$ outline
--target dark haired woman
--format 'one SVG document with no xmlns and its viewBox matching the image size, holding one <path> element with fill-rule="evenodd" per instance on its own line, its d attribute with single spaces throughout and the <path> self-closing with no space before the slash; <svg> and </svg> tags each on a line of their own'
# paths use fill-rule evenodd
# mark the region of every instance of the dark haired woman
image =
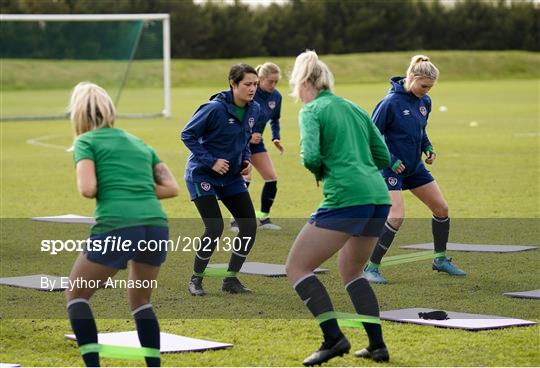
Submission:
<svg viewBox="0 0 540 368">
<path fill-rule="evenodd" d="M 195 204 L 205 225 L 205 231 L 201 239 L 202 246 L 196 250 L 193 273 L 188 288 L 193 296 L 203 296 L 205 292 L 202 285 L 204 272 L 214 251 L 219 244 L 224 227 L 223 219 L 218 202 L 219 198 L 238 222 L 239 232 L 232 242 L 234 244 L 228 268 L 229 276 L 224 279 L 222 290 L 231 293 L 244 293 L 252 291 L 242 285 L 234 274 L 240 270 L 254 242 L 257 228 L 254 208 L 242 175 L 247 175 L 251 169 L 249 144 L 253 127 L 259 116 L 259 106 L 253 99 L 257 89 L 258 77 L 255 68 L 245 64 L 237 64 L 232 67 L 228 77 L 230 89 L 212 96 L 208 102 L 200 106 L 185 127 L 181 134 L 181 139 L 191 152 L 187 160 L 185 178 L 191 199 Z"/>
</svg>

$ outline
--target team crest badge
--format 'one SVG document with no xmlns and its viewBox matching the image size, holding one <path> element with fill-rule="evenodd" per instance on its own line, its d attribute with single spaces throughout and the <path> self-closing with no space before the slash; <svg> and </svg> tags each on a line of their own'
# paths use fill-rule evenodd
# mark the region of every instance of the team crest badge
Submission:
<svg viewBox="0 0 540 368">
<path fill-rule="evenodd" d="M 273 110 L 275 108 L 276 104 L 276 102 L 274 101 L 269 101 L 268 104 L 269 108 Z"/>
<path fill-rule="evenodd" d="M 251 129 L 252 127 L 253 129 L 253 127 L 255 123 L 255 119 L 252 117 L 250 117 L 248 121 L 248 123 Z"/>
<path fill-rule="evenodd" d="M 419 108 L 420 111 L 423 116 L 427 116 L 427 110 L 425 106 L 420 106 L 420 110 Z"/>
<path fill-rule="evenodd" d="M 392 186 L 396 186 L 398 181 L 396 177 L 389 177 L 388 179 L 388 183 Z"/>
<path fill-rule="evenodd" d="M 203 190 L 207 192 L 211 189 L 211 184 L 210 184 L 206 182 L 201 182 L 201 184 L 200 185 Z"/>
</svg>

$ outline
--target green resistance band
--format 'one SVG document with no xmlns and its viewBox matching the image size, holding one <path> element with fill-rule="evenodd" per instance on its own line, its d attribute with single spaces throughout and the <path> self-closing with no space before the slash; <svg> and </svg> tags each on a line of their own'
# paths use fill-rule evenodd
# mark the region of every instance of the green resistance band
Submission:
<svg viewBox="0 0 540 368">
<path fill-rule="evenodd" d="M 160 349 L 140 347 L 140 348 L 109 345 L 94 343 L 89 344 L 86 344 L 79 347 L 81 355 L 89 353 L 99 353 L 100 357 L 134 360 L 144 360 L 145 357 L 160 358 Z"/>
<path fill-rule="evenodd" d="M 381 266 L 388 266 L 405 263 L 414 262 L 416 261 L 446 256 L 446 252 L 433 253 L 432 251 L 425 251 L 421 252 L 410 253 L 406 254 L 387 257 L 382 261 Z"/>
<path fill-rule="evenodd" d="M 362 327 L 362 324 L 365 323 L 380 324 L 380 318 L 371 316 L 348 313 L 342 312 L 331 311 L 320 314 L 317 318 L 320 324 L 324 322 L 331 319 L 337 319 L 339 327 Z"/>
<path fill-rule="evenodd" d="M 237 272 L 229 271 L 227 269 L 221 268 L 207 268 L 204 272 L 200 273 L 194 273 L 195 276 L 206 277 L 235 277 Z"/>
</svg>

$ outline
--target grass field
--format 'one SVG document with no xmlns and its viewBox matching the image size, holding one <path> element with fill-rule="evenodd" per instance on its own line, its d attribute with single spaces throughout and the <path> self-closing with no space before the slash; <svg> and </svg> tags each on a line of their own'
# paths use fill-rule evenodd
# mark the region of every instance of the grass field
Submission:
<svg viewBox="0 0 540 368">
<path fill-rule="evenodd" d="M 485 244 L 538 244 L 540 206 L 539 97 L 538 54 L 517 53 L 455 54 L 468 62 L 462 76 L 450 63 L 451 54 L 439 53 L 448 76 L 431 91 L 434 106 L 427 131 L 439 155 L 432 170 L 450 205 L 452 221 L 451 241 Z M 212 352 L 163 355 L 164 366 L 296 366 L 321 343 L 317 325 L 285 279 L 242 276 L 242 280 L 256 292 L 247 296 L 224 296 L 220 290 L 220 280 L 210 279 L 205 282 L 209 295 L 201 300 L 190 297 L 185 287 L 191 271 L 193 252 L 170 252 L 161 273 L 153 302 L 163 331 L 236 344 L 233 349 Z M 39 252 L 40 239 L 83 239 L 89 230 L 86 226 L 34 223 L 28 217 L 69 213 L 92 215 L 94 203 L 76 194 L 72 156 L 64 150 L 71 145 L 71 131 L 67 121 L 1 123 L 1 217 L 0 276 L 44 273 L 67 276 L 76 255 L 66 253 L 53 256 Z M 428 260 L 385 267 L 384 272 L 391 284 L 374 286 L 383 310 L 413 307 L 427 307 L 462 312 L 501 315 L 540 321 L 539 301 L 505 298 L 501 292 L 537 289 L 540 284 L 538 251 L 506 254 L 451 253 L 457 264 L 469 273 L 464 280 L 433 273 Z M 540 366 L 540 330 L 538 326 L 478 332 L 470 332 L 382 322 L 393 366 Z M 62 293 L 46 293 L 4 287 L 0 289 L 0 361 L 32 366 L 82 365 L 76 346 L 62 337 L 70 331 Z M 300 107 L 285 96 L 282 112 L 282 136 L 286 151 L 282 157 L 268 147 L 280 177 L 278 197 L 271 215 L 285 229 L 275 233 L 259 232 L 251 261 L 283 263 L 302 221 L 317 207 L 322 195 L 299 160 L 297 113 Z M 187 151 L 179 140 L 179 133 L 197 106 L 218 89 L 215 78 L 198 86 L 188 81 L 173 88 L 173 119 L 119 120 L 116 124 L 149 142 L 173 171 L 181 184 L 180 197 L 162 202 L 171 219 L 171 237 L 200 235 L 201 225 L 194 207 L 189 201 L 182 178 Z M 378 62 L 387 70 L 399 72 L 407 57 L 404 53 L 329 57 L 336 71 L 336 91 L 370 111 L 388 88 L 386 75 L 379 80 L 359 80 L 355 69 L 339 67 L 354 59 L 359 67 Z M 133 330 L 124 290 L 101 290 L 91 302 L 100 331 Z M 388 256 L 408 253 L 397 245 L 430 242 L 429 211 L 406 192 L 406 222 Z M 338 278 L 334 258 L 323 265 L 331 271 L 322 277 L 339 311 L 353 312 L 349 299 Z M 175 65 L 209 76 L 220 69 L 222 76 L 233 61 L 175 61 Z M 17 104 L 32 113 L 32 94 L 9 88 L 1 91 L 2 106 Z M 132 88 L 122 101 L 124 108 L 135 107 L 146 102 L 150 91 Z M 356 359 L 352 354 L 330 361 L 330 366 L 377 365 Z M 354 349 L 367 344 L 364 331 L 346 328 Z M 257 177 L 250 190 L 258 208 L 261 180 Z M 46 90 L 49 100 L 68 99 L 64 91 Z M 105 365 L 133 365 L 133 362 L 103 359 Z M 217 251 L 215 262 L 225 262 L 229 254 Z M 278 86 L 284 95 L 288 92 L 285 81 Z M 439 106 L 447 106 L 448 112 L 439 112 Z"/>
</svg>

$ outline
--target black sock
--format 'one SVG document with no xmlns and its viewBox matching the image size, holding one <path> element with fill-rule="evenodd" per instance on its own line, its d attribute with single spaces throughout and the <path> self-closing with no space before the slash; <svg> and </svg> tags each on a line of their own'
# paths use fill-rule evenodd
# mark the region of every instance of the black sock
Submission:
<svg viewBox="0 0 540 368">
<path fill-rule="evenodd" d="M 398 231 L 386 221 L 383 231 L 371 256 L 370 260 L 372 263 L 379 264 L 381 263 L 382 259 L 388 250 L 392 243 L 395 235 Z"/>
<path fill-rule="evenodd" d="M 298 280 L 294 286 L 294 288 L 302 300 L 306 305 L 315 318 L 326 312 L 330 312 L 334 310 L 331 300 L 324 286 L 314 274 L 309 274 Z M 342 333 L 335 318 L 320 323 L 320 328 L 322 329 L 325 341 L 334 341 L 338 339 L 342 336 Z"/>
<path fill-rule="evenodd" d="M 360 315 L 362 315 L 379 318 L 379 306 L 376 296 L 369 283 L 365 278 L 360 277 L 352 281 L 346 285 L 346 289 L 349 294 L 356 311 Z M 376 349 L 385 346 L 382 334 L 382 329 L 380 324 L 363 322 L 364 329 L 365 329 L 369 339 L 369 347 L 372 349 Z"/>
<path fill-rule="evenodd" d="M 158 321 L 151 304 L 146 304 L 135 309 L 132 313 L 136 324 L 138 336 L 142 347 L 160 349 L 160 330 Z M 146 364 L 150 367 L 160 367 L 160 358 L 152 357 L 145 357 Z"/>
<path fill-rule="evenodd" d="M 67 303 L 67 308 L 68 314 L 72 328 L 77 339 L 78 346 L 94 343 L 98 343 L 97 334 L 97 329 L 93 315 L 87 300 L 82 298 L 78 298 L 72 300 Z M 98 353 L 88 353 L 81 356 L 86 366 L 95 367 L 99 367 L 100 365 Z"/>
<path fill-rule="evenodd" d="M 434 242 L 434 249 L 435 253 L 445 252 L 447 247 L 448 238 L 449 238 L 450 221 L 449 217 L 441 218 L 433 215 L 432 220 L 432 230 Z"/>
<path fill-rule="evenodd" d="M 236 218 L 239 230 L 237 237 L 232 240 L 233 247 L 231 257 L 229 262 L 228 271 L 239 272 L 249 253 L 254 243 L 256 235 L 257 223 L 255 218 Z"/>
<path fill-rule="evenodd" d="M 277 180 L 275 181 L 268 181 L 264 184 L 261 195 L 261 212 L 265 213 L 269 213 L 275 199 L 277 192 Z"/>
<path fill-rule="evenodd" d="M 201 257 L 197 252 L 194 260 L 194 264 L 193 268 L 194 274 L 202 274 L 205 270 L 209 262 L 210 258 L 211 257 L 205 258 L 199 258 Z"/>
</svg>

